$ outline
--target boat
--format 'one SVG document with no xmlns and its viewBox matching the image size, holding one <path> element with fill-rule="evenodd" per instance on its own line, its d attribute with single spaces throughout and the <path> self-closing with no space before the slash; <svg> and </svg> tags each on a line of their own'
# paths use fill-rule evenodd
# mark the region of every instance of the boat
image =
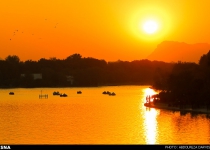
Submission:
<svg viewBox="0 0 210 150">
<path fill-rule="evenodd" d="M 77 94 L 82 94 L 82 92 L 81 91 L 77 91 Z"/>
<path fill-rule="evenodd" d="M 67 97 L 67 94 L 63 93 L 65 94 L 60 94 L 60 97 Z"/>
<path fill-rule="evenodd" d="M 108 94 L 111 96 L 115 96 L 116 95 L 115 92 L 112 92 Z"/>
<path fill-rule="evenodd" d="M 107 91 L 105 91 L 101 94 L 111 94 L 111 92 Z"/>
<path fill-rule="evenodd" d="M 107 94 L 107 92 L 105 91 L 101 94 Z"/>
<path fill-rule="evenodd" d="M 59 95 L 61 94 L 57 91 L 55 91 L 54 90 L 53 95 Z"/>
<path fill-rule="evenodd" d="M 9 95 L 14 95 L 14 92 L 9 92 Z"/>
</svg>

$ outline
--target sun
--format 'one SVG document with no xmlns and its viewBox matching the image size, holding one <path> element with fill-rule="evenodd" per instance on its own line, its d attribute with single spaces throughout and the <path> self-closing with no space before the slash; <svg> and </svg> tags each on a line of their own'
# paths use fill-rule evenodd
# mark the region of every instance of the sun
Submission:
<svg viewBox="0 0 210 150">
<path fill-rule="evenodd" d="M 174 22 L 172 14 L 169 13 L 171 12 L 168 12 L 160 6 L 154 5 L 142 5 L 142 7 L 137 9 L 134 9 L 130 15 L 129 21 L 125 19 L 125 30 L 127 26 L 128 28 L 129 26 L 128 34 L 131 33 L 131 36 L 135 38 L 136 40 L 140 40 L 146 42 L 159 42 L 165 39 L 165 37 L 169 35 L 172 30 L 173 32 L 174 24 L 171 24 Z"/>
<path fill-rule="evenodd" d="M 158 25 L 156 21 L 152 20 L 148 20 L 144 22 L 142 28 L 143 26 L 143 31 L 147 33 L 148 34 L 155 34 L 153 33 L 157 32 L 158 28 Z"/>
</svg>

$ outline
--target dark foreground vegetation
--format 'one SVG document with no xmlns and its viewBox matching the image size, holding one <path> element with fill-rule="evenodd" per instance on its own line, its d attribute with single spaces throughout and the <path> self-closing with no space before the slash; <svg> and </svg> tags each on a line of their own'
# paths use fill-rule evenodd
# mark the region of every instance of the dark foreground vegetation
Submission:
<svg viewBox="0 0 210 150">
<path fill-rule="evenodd" d="M 198 64 L 192 63 L 187 63 L 179 62 L 175 64 L 174 65 L 172 70 L 171 73 L 164 77 L 165 76 L 160 76 L 154 80 L 154 85 L 153 85 L 155 89 L 160 90 L 160 92 L 157 96 L 158 98 L 159 99 L 154 102 L 157 103 L 163 103 L 168 104 L 168 107 L 178 107 L 182 109 L 189 108 L 189 107 L 193 109 L 202 108 L 206 108 L 204 109 L 210 110 L 210 51 L 202 56 L 201 56 Z"/>
<path fill-rule="evenodd" d="M 133 85 L 149 85 L 153 84 L 155 80 L 160 79 L 159 77 L 165 78 L 171 71 L 175 63 L 167 63 L 158 61 L 140 60 L 130 61 L 132 62 L 125 61 L 107 62 L 104 60 L 100 60 L 90 57 L 84 58 L 79 54 L 73 54 L 62 60 L 56 58 L 52 58 L 48 59 L 42 58 L 37 61 L 28 60 L 24 62 L 20 61 L 19 57 L 15 55 L 11 55 L 7 56 L 4 60 L 0 60 L 0 88 L 6 88 L 23 87 L 27 88 L 38 87 L 60 87 L 83 86 L 92 86 L 115 85 L 124 85 L 128 84 Z"/>
</svg>

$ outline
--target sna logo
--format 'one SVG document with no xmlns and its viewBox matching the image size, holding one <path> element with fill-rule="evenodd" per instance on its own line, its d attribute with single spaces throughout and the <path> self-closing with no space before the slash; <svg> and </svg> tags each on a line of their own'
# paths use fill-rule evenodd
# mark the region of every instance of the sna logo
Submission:
<svg viewBox="0 0 210 150">
<path fill-rule="evenodd" d="M 0 149 L 11 149 L 10 146 L 6 146 L 4 145 L 2 146 L 1 144 Z"/>
</svg>

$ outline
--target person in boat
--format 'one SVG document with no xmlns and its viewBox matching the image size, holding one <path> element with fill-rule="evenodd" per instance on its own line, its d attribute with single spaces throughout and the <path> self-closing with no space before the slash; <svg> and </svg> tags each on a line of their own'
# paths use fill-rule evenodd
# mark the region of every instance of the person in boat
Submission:
<svg viewBox="0 0 210 150">
<path fill-rule="evenodd" d="M 53 92 L 53 95 L 60 95 L 60 93 L 58 91 L 56 92 L 57 91 Z"/>
<path fill-rule="evenodd" d="M 60 97 L 67 97 L 67 94 L 63 93 L 65 94 L 60 94 Z"/>
<path fill-rule="evenodd" d="M 113 92 L 111 93 L 110 91 L 109 95 L 113 96 L 117 95 Z"/>
</svg>

